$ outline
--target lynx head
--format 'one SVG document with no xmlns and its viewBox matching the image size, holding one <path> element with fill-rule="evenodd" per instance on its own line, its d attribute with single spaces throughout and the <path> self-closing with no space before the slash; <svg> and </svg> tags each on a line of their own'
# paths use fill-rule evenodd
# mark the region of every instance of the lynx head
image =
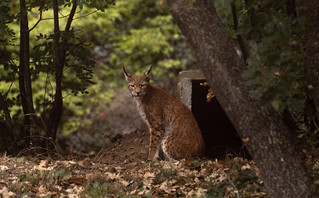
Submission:
<svg viewBox="0 0 319 198">
<path fill-rule="evenodd" d="M 126 72 L 124 65 L 123 68 L 124 75 L 128 85 L 128 88 L 130 92 L 133 97 L 142 97 L 146 95 L 148 93 L 149 89 L 150 71 L 151 73 L 152 65 L 148 71 L 141 75 L 133 75 Z"/>
</svg>

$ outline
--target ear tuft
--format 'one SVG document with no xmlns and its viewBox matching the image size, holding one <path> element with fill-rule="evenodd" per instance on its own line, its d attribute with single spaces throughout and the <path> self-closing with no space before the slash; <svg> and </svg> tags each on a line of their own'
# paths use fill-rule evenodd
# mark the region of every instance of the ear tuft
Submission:
<svg viewBox="0 0 319 198">
<path fill-rule="evenodd" d="M 124 65 L 123 67 L 123 71 L 125 78 L 126 81 L 129 81 L 132 75 L 127 72 L 126 71 Z"/>
<path fill-rule="evenodd" d="M 152 64 L 150 68 L 146 73 L 145 71 L 144 75 L 148 76 L 150 73 L 152 69 L 153 65 Z"/>
</svg>

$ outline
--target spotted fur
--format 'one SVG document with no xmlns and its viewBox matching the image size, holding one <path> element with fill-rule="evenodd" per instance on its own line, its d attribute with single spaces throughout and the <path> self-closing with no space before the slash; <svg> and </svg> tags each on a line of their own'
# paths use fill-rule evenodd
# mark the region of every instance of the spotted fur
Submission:
<svg viewBox="0 0 319 198">
<path fill-rule="evenodd" d="M 171 96 L 162 89 L 149 83 L 151 68 L 145 73 L 141 75 L 132 75 L 126 72 L 124 66 L 123 69 L 125 77 L 127 82 L 129 91 L 136 101 L 137 107 L 142 118 L 146 123 L 150 132 L 150 139 L 148 160 L 154 160 L 160 156 L 160 151 L 166 159 L 171 161 L 186 158 L 202 156 L 205 149 L 204 141 L 201 132 L 193 115 L 189 109 L 182 103 Z"/>
</svg>

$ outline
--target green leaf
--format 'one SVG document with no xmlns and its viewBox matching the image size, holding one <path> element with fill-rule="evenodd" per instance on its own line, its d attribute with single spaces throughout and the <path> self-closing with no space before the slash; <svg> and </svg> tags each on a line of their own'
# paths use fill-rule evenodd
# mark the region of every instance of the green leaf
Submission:
<svg viewBox="0 0 319 198">
<path fill-rule="evenodd" d="M 60 169 L 53 171 L 53 177 L 58 177 L 64 180 L 67 179 L 71 178 L 72 176 L 72 172 L 67 168 L 63 168 L 61 169 Z"/>
</svg>

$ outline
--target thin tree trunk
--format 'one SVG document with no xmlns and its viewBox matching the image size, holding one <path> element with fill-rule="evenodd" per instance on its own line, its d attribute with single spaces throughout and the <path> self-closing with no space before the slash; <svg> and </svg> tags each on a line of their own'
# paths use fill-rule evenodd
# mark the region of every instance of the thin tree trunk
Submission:
<svg viewBox="0 0 319 198">
<path fill-rule="evenodd" d="M 54 24 L 54 46 L 53 44 L 54 49 L 56 69 L 55 78 L 56 76 L 56 85 L 55 96 L 54 101 L 52 107 L 49 111 L 46 120 L 47 136 L 55 140 L 57 131 L 61 118 L 63 107 L 62 87 L 63 71 L 66 55 L 67 49 L 66 44 L 67 46 L 67 39 L 65 36 L 70 30 L 71 24 L 73 20 L 77 6 L 77 1 L 75 0 L 73 1 L 73 5 L 71 10 L 69 16 L 64 32 L 64 36 L 61 43 L 60 40 L 62 35 L 59 28 L 58 7 L 58 0 L 53 0 Z"/>
<path fill-rule="evenodd" d="M 14 143 L 14 139 L 12 125 L 12 121 L 10 113 L 8 107 L 5 102 L 4 98 L 0 92 L 0 109 L 2 109 L 5 115 L 5 128 L 1 129 L 2 134 L 0 134 L 0 138 L 1 136 L 3 140 L 3 145 L 4 149 L 9 149 L 8 147 L 8 143 L 10 144 Z M 8 138 L 6 137 L 9 137 L 11 141 L 12 142 L 7 142 Z"/>
<path fill-rule="evenodd" d="M 235 127 L 255 161 L 259 169 L 269 197 L 317 197 L 318 193 L 310 176 L 305 167 L 302 155 L 296 146 L 294 136 L 285 125 L 282 121 L 279 115 L 273 108 L 267 107 L 262 107 L 261 102 L 250 98 L 248 94 L 248 89 L 241 75 L 245 71 L 245 66 L 243 62 L 236 53 L 234 46 L 227 34 L 223 25 L 218 16 L 214 6 L 214 1 L 210 0 L 198 0 L 194 1 L 184 0 L 167 0 L 168 5 L 173 16 L 187 40 L 210 86 L 216 93 L 216 97 Z"/>
<path fill-rule="evenodd" d="M 0 92 L 0 109 L 2 109 L 5 115 L 5 122 L 7 126 L 10 130 L 11 132 L 12 130 L 12 121 L 10 113 L 8 107 L 5 102 L 4 98 Z M 11 138 L 13 138 L 12 134 L 9 134 Z"/>
<path fill-rule="evenodd" d="M 19 77 L 19 86 L 21 97 L 24 116 L 24 126 L 26 126 L 25 132 L 23 136 L 28 138 L 32 135 L 31 132 L 31 127 L 35 125 L 35 117 L 34 119 L 35 114 L 33 104 L 32 90 L 31 83 L 31 78 L 29 60 L 30 56 L 29 51 L 29 35 L 28 20 L 27 13 L 26 4 L 25 0 L 20 0 L 20 54 Z"/>
<path fill-rule="evenodd" d="M 295 0 L 287 0 L 286 3 L 286 9 L 288 16 L 290 16 L 294 18 L 298 18 L 297 17 L 296 5 Z"/>
</svg>

